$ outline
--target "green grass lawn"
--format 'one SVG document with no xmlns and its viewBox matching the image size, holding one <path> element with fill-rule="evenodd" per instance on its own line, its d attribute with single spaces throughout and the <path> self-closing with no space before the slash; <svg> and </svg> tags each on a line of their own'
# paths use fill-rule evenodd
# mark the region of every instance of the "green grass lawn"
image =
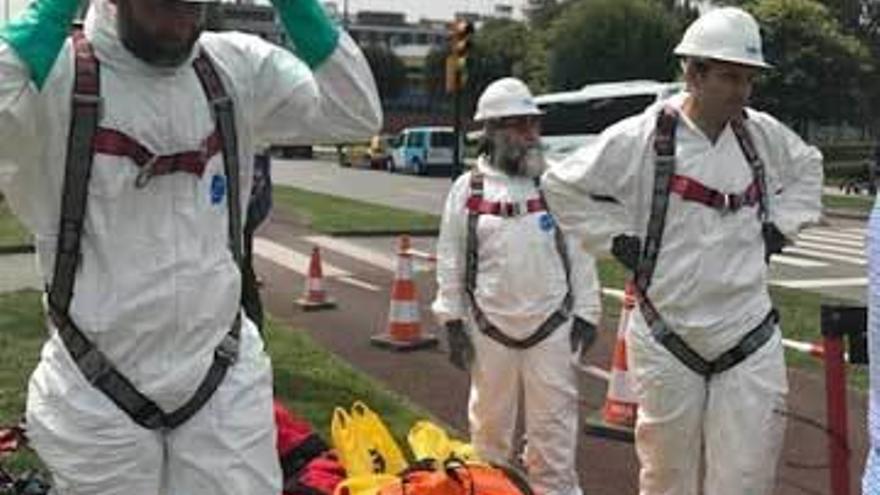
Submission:
<svg viewBox="0 0 880 495">
<path fill-rule="evenodd" d="M 869 196 L 852 195 L 848 196 L 830 195 L 824 195 L 822 200 L 824 208 L 843 209 L 849 209 L 865 213 L 870 212 L 874 204 L 874 198 Z"/>
<path fill-rule="evenodd" d="M 273 191 L 274 208 L 283 215 L 297 218 L 315 231 L 327 234 L 353 233 L 414 232 L 437 231 L 439 224 L 439 217 L 430 214 L 416 213 L 394 208 L 283 186 L 274 186 Z"/>
<path fill-rule="evenodd" d="M 417 419 L 429 418 L 428 414 L 401 397 L 394 394 L 332 354 L 319 347 L 304 333 L 271 320 L 267 335 L 267 346 L 273 361 L 275 380 L 275 394 L 302 416 L 310 420 L 323 437 L 329 440 L 329 425 L 333 408 L 338 405 L 348 408 L 354 400 L 361 400 L 382 416 L 403 448 L 407 432 Z M 32 290 L 0 295 L 0 424 L 15 424 L 23 414 L 26 388 L 29 375 L 37 363 L 40 347 L 46 335 L 41 315 L 40 295 Z M 23 451 L 2 462 L 4 466 L 15 472 L 41 467 L 39 461 L 31 452 Z"/>
<path fill-rule="evenodd" d="M 0 195 L 0 247 L 18 246 L 30 243 L 30 235 L 13 215 L 9 208 L 8 204 Z"/>
</svg>

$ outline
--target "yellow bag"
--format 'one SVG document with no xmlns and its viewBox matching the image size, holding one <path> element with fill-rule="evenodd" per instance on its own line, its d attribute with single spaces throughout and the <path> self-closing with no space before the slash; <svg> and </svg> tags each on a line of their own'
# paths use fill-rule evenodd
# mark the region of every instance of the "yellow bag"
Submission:
<svg viewBox="0 0 880 495">
<path fill-rule="evenodd" d="M 334 490 L 334 495 L 376 495 L 385 486 L 391 483 L 398 481 L 400 477 L 390 474 L 369 474 L 364 475 L 349 477 L 338 484 Z"/>
<path fill-rule="evenodd" d="M 338 406 L 334 411 L 331 423 L 331 440 L 349 477 L 383 473 L 396 474 L 406 469 L 407 463 L 398 445 L 379 416 L 367 407 L 363 402 L 357 401 L 352 406 L 350 414 Z"/>
<path fill-rule="evenodd" d="M 410 430 L 407 437 L 410 448 L 417 461 L 434 460 L 441 464 L 450 459 L 458 459 L 464 461 L 477 461 L 472 445 L 454 439 L 450 439 L 445 430 L 436 424 L 426 420 L 422 420 L 415 423 Z"/>
</svg>

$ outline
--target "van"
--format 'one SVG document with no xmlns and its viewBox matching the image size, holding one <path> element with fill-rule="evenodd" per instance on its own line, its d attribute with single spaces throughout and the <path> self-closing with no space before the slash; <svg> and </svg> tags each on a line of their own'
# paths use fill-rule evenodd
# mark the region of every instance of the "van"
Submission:
<svg viewBox="0 0 880 495">
<path fill-rule="evenodd" d="M 455 134 L 452 127 L 414 127 L 406 128 L 389 142 L 389 149 L 387 162 L 388 172 L 404 172 L 422 175 L 435 174 L 450 175 L 452 170 L 455 142 Z M 462 145 L 459 152 L 463 151 Z"/>
<path fill-rule="evenodd" d="M 667 98 L 684 90 L 684 84 L 680 82 L 671 83 L 648 80 L 627 81 L 589 84 L 579 90 L 541 95 L 535 98 L 536 105 L 545 113 L 541 118 L 542 128 L 542 145 L 548 159 L 559 160 L 594 139 L 607 127 L 623 119 L 640 113 L 656 102 Z"/>
</svg>

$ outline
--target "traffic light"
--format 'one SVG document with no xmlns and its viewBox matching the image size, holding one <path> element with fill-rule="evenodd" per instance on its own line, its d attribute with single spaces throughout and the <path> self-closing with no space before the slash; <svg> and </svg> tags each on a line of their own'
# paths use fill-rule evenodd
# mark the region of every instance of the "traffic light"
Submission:
<svg viewBox="0 0 880 495">
<path fill-rule="evenodd" d="M 449 42 L 450 50 L 449 55 L 446 60 L 446 88 L 448 93 L 455 93 L 461 90 L 465 83 L 466 79 L 466 61 L 471 45 L 471 36 L 474 31 L 474 26 L 470 21 L 462 20 L 457 20 L 449 25 Z"/>
</svg>

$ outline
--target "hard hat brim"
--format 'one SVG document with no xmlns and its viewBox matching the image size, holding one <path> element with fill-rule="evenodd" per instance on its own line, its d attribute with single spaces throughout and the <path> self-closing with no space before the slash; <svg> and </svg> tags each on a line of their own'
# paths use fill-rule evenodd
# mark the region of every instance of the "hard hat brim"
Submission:
<svg viewBox="0 0 880 495">
<path fill-rule="evenodd" d="M 473 118 L 474 122 L 481 122 L 496 119 L 509 118 L 525 116 L 539 116 L 544 115 L 545 112 L 539 109 L 534 109 L 536 110 L 525 111 L 513 113 L 495 114 L 484 115 L 483 113 L 479 113 L 475 114 Z"/>
<path fill-rule="evenodd" d="M 689 50 L 682 50 L 676 47 L 674 54 L 682 58 L 696 58 L 706 60 L 712 60 L 737 64 L 740 65 L 765 69 L 773 69 L 772 65 L 762 61 L 757 61 L 753 59 L 738 57 L 718 55 L 717 54 L 709 55 L 692 52 Z"/>
</svg>

